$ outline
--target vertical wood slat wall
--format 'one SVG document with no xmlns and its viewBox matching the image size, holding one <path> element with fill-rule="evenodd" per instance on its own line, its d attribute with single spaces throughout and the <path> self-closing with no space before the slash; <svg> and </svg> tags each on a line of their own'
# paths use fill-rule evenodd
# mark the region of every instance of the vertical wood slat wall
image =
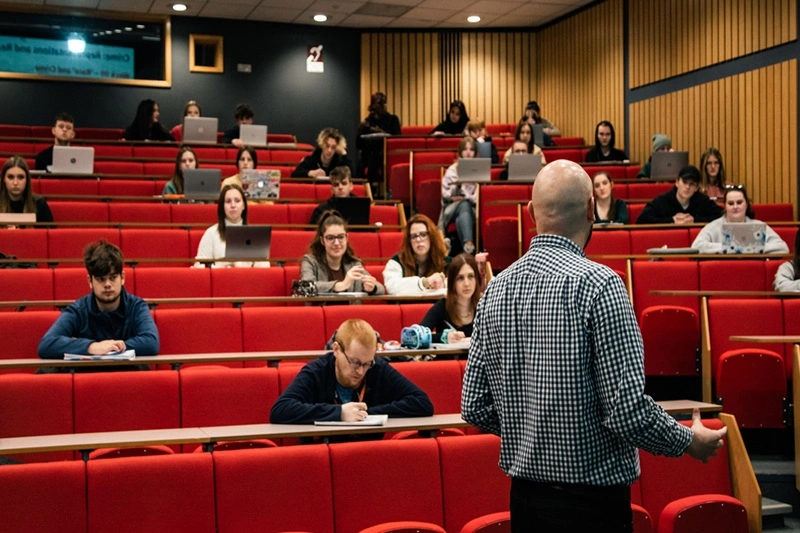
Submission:
<svg viewBox="0 0 800 533">
<path fill-rule="evenodd" d="M 713 145 L 721 151 L 728 182 L 745 184 L 754 202 L 762 203 L 783 202 L 795 203 L 797 195 L 797 60 L 791 60 L 760 69 L 710 82 L 633 104 L 630 108 L 630 128 L 635 135 L 631 140 L 631 155 L 642 162 L 646 161 L 652 150 L 651 137 L 653 133 L 660 132 L 669 135 L 676 150 L 688 150 L 691 164 L 698 166 L 702 152 Z"/>
<path fill-rule="evenodd" d="M 631 89 L 792 41 L 797 38 L 796 17 L 796 0 L 638 0 L 628 2 L 629 14 L 630 59 L 629 64 Z"/>
<path fill-rule="evenodd" d="M 602 120 L 609 120 L 615 127 L 617 148 L 624 148 L 625 139 L 624 122 L 624 56 L 622 0 L 608 0 L 537 33 L 537 66 L 538 94 L 531 94 L 541 106 L 543 116 L 559 127 L 565 136 L 582 136 L 588 144 L 594 144 L 595 125 Z"/>
</svg>

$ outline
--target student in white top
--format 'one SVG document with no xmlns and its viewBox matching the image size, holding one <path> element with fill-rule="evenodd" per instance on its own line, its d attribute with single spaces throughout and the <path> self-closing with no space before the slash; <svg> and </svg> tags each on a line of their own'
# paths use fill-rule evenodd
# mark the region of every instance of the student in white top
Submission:
<svg viewBox="0 0 800 533">
<path fill-rule="evenodd" d="M 217 212 L 218 216 L 218 223 L 208 228 L 201 239 L 198 248 L 196 259 L 223 259 L 226 254 L 226 227 L 247 225 L 247 202 L 242 189 L 237 185 L 231 184 L 223 187 L 220 193 Z M 232 262 L 217 261 L 211 264 L 212 267 L 270 267 L 269 261 L 254 261 Z M 194 267 L 204 267 L 207 263 L 197 262 Z"/>
<path fill-rule="evenodd" d="M 399 252 L 390 259 L 384 269 L 383 276 L 387 294 L 394 295 L 422 295 L 431 290 L 440 291 L 446 287 L 444 272 L 451 259 L 446 254 L 446 248 L 442 234 L 430 218 L 421 214 L 416 214 L 410 218 L 404 232 L 403 240 Z"/>
<path fill-rule="evenodd" d="M 725 212 L 721 217 L 708 223 L 697 236 L 690 247 L 698 249 L 702 253 L 721 253 L 723 249 L 723 224 L 730 223 L 761 222 L 752 218 L 753 213 L 746 189 L 743 185 L 730 185 L 725 188 L 724 199 Z M 765 225 L 766 232 L 765 253 L 788 253 L 788 246 L 775 231 Z"/>
<path fill-rule="evenodd" d="M 775 275 L 773 285 L 776 291 L 783 292 L 800 292 L 800 254 L 797 253 L 800 248 L 800 231 L 797 231 L 795 239 L 795 254 L 793 259 L 780 265 Z"/>
</svg>

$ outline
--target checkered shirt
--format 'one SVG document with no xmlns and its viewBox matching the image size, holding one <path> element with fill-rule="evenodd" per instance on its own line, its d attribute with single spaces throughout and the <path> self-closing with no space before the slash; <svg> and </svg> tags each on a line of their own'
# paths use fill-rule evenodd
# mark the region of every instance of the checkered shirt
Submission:
<svg viewBox="0 0 800 533">
<path fill-rule="evenodd" d="M 691 430 L 679 424 L 644 393 L 643 341 L 621 278 L 607 267 L 590 261 L 573 241 L 554 235 L 534 236 L 528 253 L 492 280 L 478 307 L 463 386 L 462 417 L 470 423 L 501 436 L 500 466 L 509 476 L 542 482 L 600 485 L 632 484 L 640 474 L 637 446 L 656 454 L 680 456 L 691 442 Z"/>
</svg>

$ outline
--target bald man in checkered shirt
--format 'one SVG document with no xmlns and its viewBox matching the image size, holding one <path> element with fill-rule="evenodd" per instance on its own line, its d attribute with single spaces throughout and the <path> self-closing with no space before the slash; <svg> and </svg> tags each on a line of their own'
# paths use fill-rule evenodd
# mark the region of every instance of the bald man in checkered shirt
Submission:
<svg viewBox="0 0 800 533">
<path fill-rule="evenodd" d="M 714 431 L 704 427 L 695 409 L 691 428 L 679 424 L 644 393 L 643 347 L 640 332 L 623 283 L 611 269 L 586 259 L 583 250 L 590 238 L 595 214 L 591 180 L 581 166 L 561 159 L 546 166 L 537 177 L 528 209 L 538 228 L 527 253 L 492 281 L 478 307 L 463 387 L 462 416 L 467 421 L 501 437 L 500 467 L 512 478 L 510 505 L 513 533 L 540 531 L 632 531 L 629 487 L 640 475 L 637 448 L 668 456 L 687 454 L 704 461 L 721 447 L 725 429 Z"/>
</svg>

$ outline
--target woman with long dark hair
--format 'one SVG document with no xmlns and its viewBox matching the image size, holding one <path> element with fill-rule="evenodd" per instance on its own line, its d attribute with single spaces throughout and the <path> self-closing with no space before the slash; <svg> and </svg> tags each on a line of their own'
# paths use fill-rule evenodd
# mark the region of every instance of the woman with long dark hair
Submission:
<svg viewBox="0 0 800 533">
<path fill-rule="evenodd" d="M 127 127 L 123 135 L 123 139 L 131 141 L 175 141 L 174 137 L 163 127 L 159 121 L 160 113 L 158 103 L 150 99 L 144 99 L 139 104 L 133 122 Z"/>
<path fill-rule="evenodd" d="M 184 170 L 189 169 L 197 169 L 199 165 L 196 154 L 190 146 L 182 146 L 179 150 L 176 159 L 173 175 L 163 188 L 162 195 L 175 194 L 184 194 Z"/>
<path fill-rule="evenodd" d="M 463 253 L 452 259 L 447 271 L 447 293 L 445 298 L 436 302 L 426 314 L 420 324 L 431 329 L 433 342 L 450 344 L 467 340 L 471 337 L 474 318 L 480 296 L 480 274 L 478 265 L 472 255 Z"/>
<path fill-rule="evenodd" d="M 444 120 L 429 133 L 435 135 L 451 134 L 452 135 L 464 135 L 467 124 L 470 120 L 464 104 L 461 100 L 455 100 L 450 104 L 448 113 Z"/>
<path fill-rule="evenodd" d="M 450 260 L 442 234 L 435 223 L 427 216 L 420 214 L 416 214 L 409 219 L 405 229 L 400 249 L 387 263 L 383 272 L 384 283 L 388 294 L 403 294 L 407 295 L 422 294 L 429 290 L 440 290 L 445 288 L 445 269 Z"/>
<path fill-rule="evenodd" d="M 36 213 L 36 222 L 53 222 L 53 215 L 45 199 L 34 195 L 32 189 L 29 168 L 23 157 L 17 156 L 11 156 L 2 167 L 0 186 L 0 213 Z"/>
</svg>

